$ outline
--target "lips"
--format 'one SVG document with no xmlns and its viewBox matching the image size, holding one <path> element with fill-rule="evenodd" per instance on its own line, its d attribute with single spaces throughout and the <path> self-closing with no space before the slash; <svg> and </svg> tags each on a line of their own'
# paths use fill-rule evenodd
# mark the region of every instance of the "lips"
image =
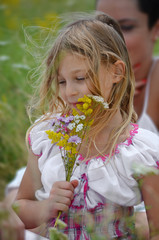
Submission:
<svg viewBox="0 0 159 240">
<path fill-rule="evenodd" d="M 84 103 L 82 102 L 76 102 L 72 103 L 70 103 L 68 104 L 72 105 L 75 109 L 77 104 L 83 105 L 82 104 Z"/>
<path fill-rule="evenodd" d="M 138 64 L 133 65 L 133 69 L 134 71 L 138 70 L 141 66 L 141 63 L 136 63 Z"/>
</svg>

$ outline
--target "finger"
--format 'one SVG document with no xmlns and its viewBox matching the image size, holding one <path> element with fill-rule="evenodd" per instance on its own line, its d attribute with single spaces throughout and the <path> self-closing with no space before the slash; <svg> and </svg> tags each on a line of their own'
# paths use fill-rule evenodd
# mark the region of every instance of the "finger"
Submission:
<svg viewBox="0 0 159 240">
<path fill-rule="evenodd" d="M 71 183 L 75 189 L 78 185 L 78 180 L 72 180 Z"/>
<path fill-rule="evenodd" d="M 59 203 L 61 203 L 65 205 L 70 206 L 71 202 L 71 198 L 70 198 L 62 197 L 64 198 L 59 198 L 58 204 Z"/>
<path fill-rule="evenodd" d="M 63 201 L 63 199 L 67 198 L 71 200 L 73 199 L 74 195 L 72 191 L 68 190 L 58 190 L 58 192 L 52 192 L 51 197 L 54 202 L 59 202 Z"/>
<path fill-rule="evenodd" d="M 59 211 L 63 212 L 67 212 L 69 210 L 69 206 L 62 203 L 55 203 L 53 208 L 50 210 L 52 217 L 57 217 Z"/>
<path fill-rule="evenodd" d="M 68 212 L 69 208 L 69 206 L 62 203 L 57 203 L 57 209 L 59 209 L 59 211 L 64 212 Z"/>
<path fill-rule="evenodd" d="M 74 192 L 74 188 L 70 182 L 64 181 L 61 181 L 57 182 L 53 184 L 53 188 L 57 189 L 61 189 L 70 190 L 73 192 Z"/>
</svg>

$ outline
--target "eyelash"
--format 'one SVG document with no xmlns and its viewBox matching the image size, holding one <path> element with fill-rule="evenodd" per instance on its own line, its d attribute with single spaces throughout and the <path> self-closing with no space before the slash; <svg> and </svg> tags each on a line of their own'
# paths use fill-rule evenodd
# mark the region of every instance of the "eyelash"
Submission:
<svg viewBox="0 0 159 240">
<path fill-rule="evenodd" d="M 58 81 L 59 86 L 60 84 L 64 84 L 65 82 L 65 80 L 60 80 L 62 81 Z"/>
<path fill-rule="evenodd" d="M 87 78 L 83 77 L 77 77 L 76 80 L 81 81 L 81 80 L 85 80 Z"/>
<path fill-rule="evenodd" d="M 82 81 L 86 79 L 86 77 L 76 77 L 75 80 L 80 81 Z M 59 83 L 57 84 L 63 84 L 67 81 L 63 80 L 61 80 L 57 82 Z"/>
<path fill-rule="evenodd" d="M 129 32 L 133 30 L 134 28 L 134 26 L 133 25 L 123 26 L 122 25 L 120 26 L 122 31 L 125 32 Z"/>
</svg>

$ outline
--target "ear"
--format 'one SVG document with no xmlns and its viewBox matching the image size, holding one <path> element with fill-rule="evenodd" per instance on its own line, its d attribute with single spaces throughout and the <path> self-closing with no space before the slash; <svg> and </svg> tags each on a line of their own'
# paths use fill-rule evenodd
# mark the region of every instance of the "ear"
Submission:
<svg viewBox="0 0 159 240">
<path fill-rule="evenodd" d="M 118 60 L 114 63 L 113 68 L 114 72 L 113 76 L 114 74 L 113 79 L 113 83 L 117 83 L 119 82 L 123 79 L 125 72 L 125 63 L 122 61 L 120 60 Z"/>
<path fill-rule="evenodd" d="M 159 18 L 153 27 L 153 41 L 156 42 L 159 38 Z"/>
</svg>

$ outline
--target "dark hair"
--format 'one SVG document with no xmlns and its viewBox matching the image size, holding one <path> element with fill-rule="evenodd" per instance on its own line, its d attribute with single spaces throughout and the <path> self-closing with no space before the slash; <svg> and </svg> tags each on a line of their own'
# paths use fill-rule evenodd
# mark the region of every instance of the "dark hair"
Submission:
<svg viewBox="0 0 159 240">
<path fill-rule="evenodd" d="M 148 20 L 149 28 L 152 28 L 159 18 L 159 0 L 137 0 L 139 8 L 140 11 L 148 15 Z"/>
<path fill-rule="evenodd" d="M 148 16 L 148 25 L 150 29 L 152 28 L 159 18 L 159 0 L 137 0 L 138 7 L 140 12 L 147 14 Z M 96 0 L 95 3 L 95 8 L 97 8 L 97 4 L 99 0 Z"/>
</svg>

